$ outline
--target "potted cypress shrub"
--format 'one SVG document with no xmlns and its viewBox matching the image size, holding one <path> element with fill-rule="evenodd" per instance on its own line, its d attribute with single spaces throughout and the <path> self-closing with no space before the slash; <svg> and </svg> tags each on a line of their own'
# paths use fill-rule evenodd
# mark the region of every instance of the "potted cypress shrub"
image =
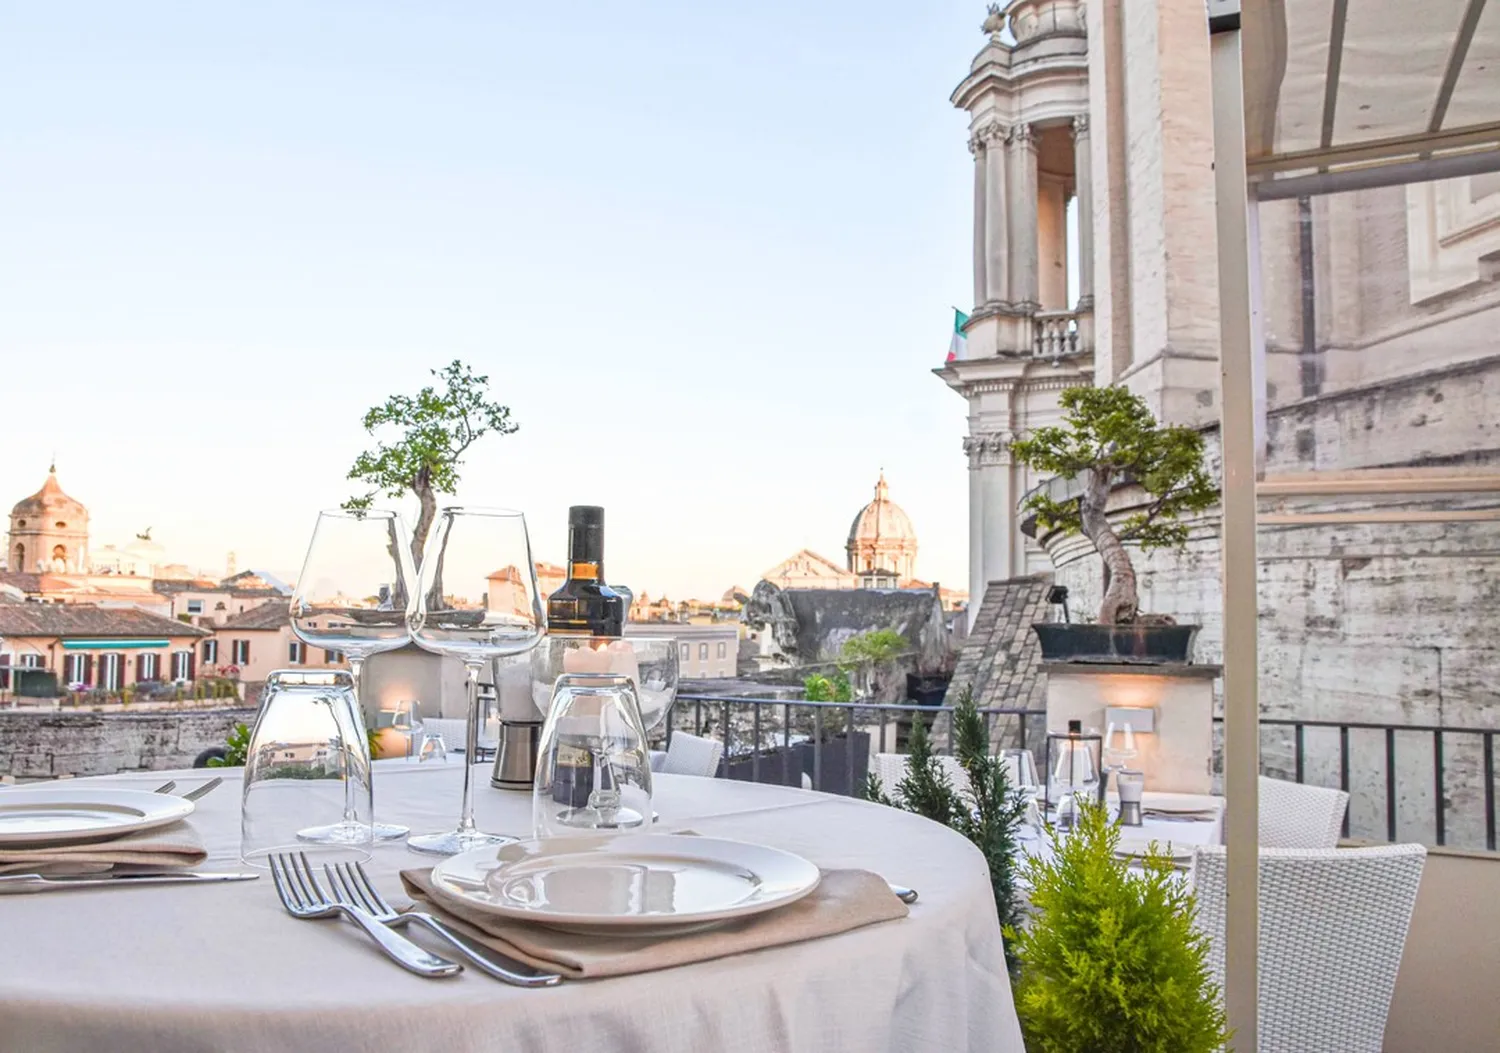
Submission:
<svg viewBox="0 0 1500 1053">
<path fill-rule="evenodd" d="M 1173 871 L 1172 861 L 1154 847 L 1142 860 L 1143 872 L 1136 876 L 1116 854 L 1120 832 L 1100 806 L 1085 806 L 1072 833 L 1050 832 L 1052 857 L 1028 856 L 1021 870 L 1029 886 L 1033 917 L 1026 926 L 1010 925 L 1004 934 L 1020 965 L 1013 993 L 1027 1048 L 1034 1053 L 1080 1053 L 1098 1051 L 1136 1051 L 1140 1053 L 1216 1053 L 1230 1038 L 1218 986 L 1212 981 L 1207 961 L 1208 939 L 1195 925 L 1196 906 L 1191 892 Z"/>
<path fill-rule="evenodd" d="M 1188 531 L 1180 517 L 1212 507 L 1220 494 L 1205 465 L 1203 435 L 1188 427 L 1159 425 L 1142 398 L 1124 388 L 1079 386 L 1063 390 L 1059 400 L 1064 413 L 1062 425 L 1043 427 L 1010 445 L 1015 458 L 1023 464 L 1056 477 L 1056 482 L 1029 493 L 1022 506 L 1035 514 L 1038 532 L 1056 530 L 1084 535 L 1093 545 L 1103 564 L 1103 597 L 1095 624 L 1034 623 L 1045 660 L 1187 662 L 1198 626 L 1177 625 L 1170 617 L 1140 613 L 1136 574 L 1127 544 L 1143 549 L 1183 547 Z M 1116 524 L 1109 520 L 1105 509 L 1113 488 L 1127 481 L 1139 485 L 1149 496 L 1145 507 Z"/>
</svg>

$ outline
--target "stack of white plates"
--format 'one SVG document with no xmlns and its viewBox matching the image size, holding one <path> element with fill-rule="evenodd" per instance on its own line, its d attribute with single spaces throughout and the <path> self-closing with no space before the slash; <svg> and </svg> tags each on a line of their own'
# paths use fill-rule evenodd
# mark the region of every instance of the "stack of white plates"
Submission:
<svg viewBox="0 0 1500 1053">
<path fill-rule="evenodd" d="M 84 784 L 73 786 L 19 787 L 0 790 L 0 847 L 18 849 L 105 841 L 181 821 L 194 811 L 194 802 L 176 796 L 136 790 L 111 789 Z"/>
<path fill-rule="evenodd" d="M 477 912 L 579 933 L 644 936 L 676 935 L 786 906 L 815 890 L 821 877 L 816 866 L 796 855 L 764 846 L 697 836 L 633 833 L 613 838 L 558 838 L 525 841 L 463 854 L 440 862 L 432 872 L 433 885 Z"/>
</svg>

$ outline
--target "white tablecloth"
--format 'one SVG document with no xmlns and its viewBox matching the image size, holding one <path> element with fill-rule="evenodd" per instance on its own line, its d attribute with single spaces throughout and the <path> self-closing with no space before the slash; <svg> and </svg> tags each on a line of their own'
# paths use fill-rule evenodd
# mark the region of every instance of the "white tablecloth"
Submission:
<svg viewBox="0 0 1500 1053">
<path fill-rule="evenodd" d="M 452 980 L 425 980 L 402 972 L 346 922 L 293 920 L 282 911 L 269 878 L 247 883 L 0 896 L 0 1051 L 98 1050 L 179 1053 L 304 1049 L 452 1053 L 469 1050 L 669 1053 L 829 1051 L 1023 1051 L 986 870 L 979 853 L 958 835 L 924 819 L 861 801 L 785 788 L 661 774 L 655 782 L 662 827 L 766 843 L 799 853 L 825 867 L 863 867 L 921 892 L 910 917 L 835 937 L 671 970 L 537 990 L 510 988 L 471 970 Z M 380 764 L 377 769 L 376 814 L 419 831 L 446 829 L 455 819 L 461 765 Z M 200 803 L 191 821 L 209 848 L 209 869 L 238 869 L 238 771 Z M 530 795 L 489 789 L 485 769 L 477 769 L 477 812 L 482 828 L 525 834 Z M 432 862 L 398 844 L 376 847 L 371 872 L 387 896 L 401 902 L 397 870 Z M 188 789 L 206 772 L 160 773 L 101 778 L 112 785 L 155 786 L 171 776 Z"/>
</svg>

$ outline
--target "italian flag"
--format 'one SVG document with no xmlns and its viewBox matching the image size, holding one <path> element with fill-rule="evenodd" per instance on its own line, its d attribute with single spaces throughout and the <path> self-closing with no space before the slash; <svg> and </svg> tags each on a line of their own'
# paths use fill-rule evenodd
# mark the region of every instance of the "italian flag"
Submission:
<svg viewBox="0 0 1500 1053">
<path fill-rule="evenodd" d="M 966 359 L 967 339 L 963 328 L 969 319 L 968 315 L 954 308 L 954 326 L 946 361 L 950 362 Z"/>
</svg>

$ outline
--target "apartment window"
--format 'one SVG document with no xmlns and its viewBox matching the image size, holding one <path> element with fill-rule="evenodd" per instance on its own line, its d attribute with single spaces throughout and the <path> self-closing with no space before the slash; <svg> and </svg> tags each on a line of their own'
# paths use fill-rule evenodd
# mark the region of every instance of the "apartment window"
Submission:
<svg viewBox="0 0 1500 1053">
<path fill-rule="evenodd" d="M 335 650 L 324 649 L 324 662 L 329 665 L 340 664 L 344 662 L 345 658 L 343 652 Z"/>
<path fill-rule="evenodd" d="M 187 650 L 181 650 L 171 653 L 171 675 L 173 680 L 187 680 L 192 679 L 192 652 Z"/>
<path fill-rule="evenodd" d="M 202 641 L 202 660 L 205 665 L 210 665 L 217 664 L 218 660 L 218 641 L 214 639 Z"/>
<path fill-rule="evenodd" d="M 301 641 L 290 641 L 288 648 L 288 660 L 290 664 L 304 664 L 305 658 L 305 644 Z"/>
<path fill-rule="evenodd" d="M 12 664 L 13 656 L 9 653 L 0 654 L 0 690 L 9 690 L 11 686 L 11 675 L 10 668 Z"/>
<path fill-rule="evenodd" d="M 42 656 L 36 653 L 28 653 L 19 655 L 18 668 L 28 668 L 39 669 L 44 667 Z"/>
<path fill-rule="evenodd" d="M 690 645 L 686 643 L 680 644 L 680 660 L 686 662 L 690 657 Z"/>
<path fill-rule="evenodd" d="M 160 656 L 152 653 L 138 655 L 137 681 L 158 679 L 160 672 Z"/>
<path fill-rule="evenodd" d="M 241 639 L 237 639 L 232 642 L 232 658 L 231 660 L 233 664 L 242 666 L 249 663 L 250 657 L 250 641 Z"/>
<path fill-rule="evenodd" d="M 119 689 L 121 685 L 122 656 L 116 652 L 101 656 L 100 665 L 100 677 L 99 686 L 108 691 L 114 691 Z"/>
<path fill-rule="evenodd" d="M 726 658 L 727 654 L 727 646 L 725 642 L 722 641 L 717 644 L 717 656 L 720 660 Z"/>
<path fill-rule="evenodd" d="M 699 643 L 699 657 L 700 661 L 707 661 L 709 654 L 708 643 Z"/>
<path fill-rule="evenodd" d="M 203 601 L 200 599 L 196 600 L 188 600 L 186 605 L 187 613 L 192 614 L 202 614 L 203 610 Z"/>
<path fill-rule="evenodd" d="M 64 679 L 67 684 L 82 683 L 86 681 L 87 671 L 86 655 L 78 654 L 67 654 L 64 661 Z"/>
</svg>

